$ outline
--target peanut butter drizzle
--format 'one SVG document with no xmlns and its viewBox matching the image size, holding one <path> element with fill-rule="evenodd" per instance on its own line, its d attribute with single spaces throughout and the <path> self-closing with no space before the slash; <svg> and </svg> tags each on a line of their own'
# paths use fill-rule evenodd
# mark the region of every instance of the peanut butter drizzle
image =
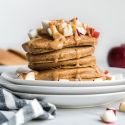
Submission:
<svg viewBox="0 0 125 125">
<path fill-rule="evenodd" d="M 81 79 L 81 78 L 78 72 L 78 67 L 76 70 L 75 79 L 80 81 Z"/>
<path fill-rule="evenodd" d="M 63 53 L 61 52 L 55 57 L 57 57 L 54 61 L 55 63 L 59 62 L 59 59 L 63 58 Z"/>
<path fill-rule="evenodd" d="M 62 49 L 63 47 L 64 41 L 66 40 L 64 36 L 60 33 L 58 31 L 55 23 L 57 22 L 53 21 L 49 24 L 49 25 L 52 32 L 52 36 L 54 40 L 54 42 L 51 42 L 50 45 L 51 48 L 56 50 L 57 49 Z"/>
<path fill-rule="evenodd" d="M 64 45 L 65 42 L 69 42 L 65 39 L 65 37 L 60 36 L 60 37 L 55 39 L 55 41 L 50 43 L 50 48 L 57 50 L 58 49 L 62 49 Z M 74 39 L 76 42 L 76 46 L 78 46 L 81 39 L 80 35 L 79 37 L 76 31 L 74 38 Z"/>
<path fill-rule="evenodd" d="M 64 56 L 64 52 L 60 52 L 59 56 L 61 57 L 59 58 L 63 58 Z"/>
<path fill-rule="evenodd" d="M 76 67 L 79 67 L 80 66 L 79 61 L 78 57 L 79 59 L 78 54 L 77 52 L 79 51 L 76 51 L 77 60 L 76 61 Z"/>
<path fill-rule="evenodd" d="M 51 47 L 49 48 L 55 49 L 55 50 L 63 48 L 63 41 L 55 40 L 54 42 L 50 42 L 49 46 Z"/>
<path fill-rule="evenodd" d="M 56 64 L 58 62 L 58 58 L 57 57 L 54 61 Z"/>
<path fill-rule="evenodd" d="M 76 42 L 76 46 L 80 45 L 79 44 L 79 40 L 80 42 L 81 38 L 82 37 L 78 36 L 77 30 L 74 35 L 74 39 Z"/>
<path fill-rule="evenodd" d="M 51 75 L 53 76 L 53 80 L 58 81 L 59 79 L 60 72 L 57 70 Z"/>
<path fill-rule="evenodd" d="M 76 53 L 76 57 L 78 60 L 81 56 L 80 55 L 81 51 L 79 49 L 75 49 Z"/>
<path fill-rule="evenodd" d="M 80 67 L 80 64 L 78 58 L 79 60 L 80 56 L 79 53 L 80 55 L 80 50 L 78 49 L 74 50 L 76 51 L 76 60 L 77 58 L 76 63 L 76 67 Z"/>
<path fill-rule="evenodd" d="M 79 60 L 77 58 L 76 63 L 76 67 L 80 67 Z"/>
</svg>

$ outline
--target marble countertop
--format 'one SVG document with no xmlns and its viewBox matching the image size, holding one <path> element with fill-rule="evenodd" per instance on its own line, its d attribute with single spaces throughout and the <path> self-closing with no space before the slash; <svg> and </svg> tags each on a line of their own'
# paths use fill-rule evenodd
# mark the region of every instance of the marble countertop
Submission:
<svg viewBox="0 0 125 125">
<path fill-rule="evenodd" d="M 106 107 L 105 106 L 103 107 L 97 107 L 91 108 L 75 109 L 58 109 L 57 112 L 56 118 L 52 120 L 38 121 L 36 120 L 28 123 L 25 125 L 84 125 L 82 124 L 89 125 L 106 125 L 100 121 L 100 115 L 104 112 Z M 119 125 L 124 125 L 125 123 L 125 113 L 117 112 L 117 120 L 116 124 Z M 118 108 L 118 106 L 119 104 L 115 105 L 114 104 L 113 107 Z M 111 107 L 113 105 L 108 105 Z"/>
</svg>

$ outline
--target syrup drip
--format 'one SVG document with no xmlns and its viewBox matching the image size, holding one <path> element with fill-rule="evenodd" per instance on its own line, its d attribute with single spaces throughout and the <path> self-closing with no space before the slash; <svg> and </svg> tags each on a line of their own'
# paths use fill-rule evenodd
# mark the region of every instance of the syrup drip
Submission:
<svg viewBox="0 0 125 125">
<path fill-rule="evenodd" d="M 57 57 L 54 61 L 56 64 L 58 62 L 58 58 Z"/>
<path fill-rule="evenodd" d="M 77 58 L 76 63 L 76 67 L 80 67 L 79 60 Z"/>
<path fill-rule="evenodd" d="M 75 79 L 80 81 L 81 79 L 80 74 L 79 76 L 78 67 L 76 70 Z"/>
<path fill-rule="evenodd" d="M 75 33 L 74 39 L 76 42 L 76 46 L 77 46 L 81 43 L 79 43 L 81 39 L 80 35 L 79 37 L 76 31 Z"/>
<path fill-rule="evenodd" d="M 50 43 L 50 48 L 57 50 L 58 49 L 62 49 L 63 47 L 63 41 L 61 41 L 55 40 L 55 41 Z"/>
<path fill-rule="evenodd" d="M 78 59 L 80 58 L 80 52 L 77 48 L 76 51 L 76 60 L 77 58 L 76 63 L 76 67 L 80 67 L 80 64 Z"/>
<path fill-rule="evenodd" d="M 59 71 L 57 70 L 51 75 L 53 76 L 53 80 L 58 81 L 59 79 Z"/>
</svg>

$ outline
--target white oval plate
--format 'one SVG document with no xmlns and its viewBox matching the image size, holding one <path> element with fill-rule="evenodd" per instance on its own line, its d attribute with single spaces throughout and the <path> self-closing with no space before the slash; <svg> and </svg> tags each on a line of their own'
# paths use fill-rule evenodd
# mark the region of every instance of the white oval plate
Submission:
<svg viewBox="0 0 125 125">
<path fill-rule="evenodd" d="M 92 107 L 97 106 L 104 105 L 115 102 L 115 101 L 119 101 L 123 99 L 125 99 L 125 92 L 109 93 L 105 94 L 101 94 L 85 95 L 53 95 L 37 94 L 22 93 L 16 92 L 12 92 L 16 95 L 20 96 L 22 98 L 28 99 L 32 99 L 36 98 L 40 100 L 46 99 L 45 100 L 45 101 L 55 104 L 57 107 L 62 108 L 77 108 L 88 107 Z"/>
<path fill-rule="evenodd" d="M 7 80 L 14 83 L 18 84 L 27 85 L 42 86 L 49 86 L 54 87 L 52 86 L 61 87 L 59 86 L 64 87 L 80 87 L 82 86 L 87 87 L 87 86 L 91 87 L 95 86 L 93 87 L 98 86 L 108 86 L 117 85 L 121 85 L 125 84 L 125 78 L 121 80 L 115 80 L 99 81 L 93 81 L 95 82 L 91 81 L 53 81 L 37 80 L 23 80 L 17 79 L 17 76 L 15 72 L 8 73 L 6 72 L 4 73 L 2 73 L 2 77 Z M 112 74 L 124 74 L 125 76 L 125 69 L 119 68 L 105 68 L 108 69 L 111 73 Z"/>
<path fill-rule="evenodd" d="M 91 87 L 57 87 L 41 86 L 34 86 L 22 85 L 14 84 L 4 80 L 3 81 L 1 77 L 0 81 L 0 85 L 1 85 L 6 88 L 10 90 L 16 91 L 19 92 L 32 93 L 37 94 L 35 93 L 42 94 L 68 94 L 72 95 L 73 94 L 91 94 L 106 93 L 111 93 L 116 92 L 125 91 L 125 85 L 113 86 L 105 86 L 101 87 L 103 86 Z"/>
</svg>

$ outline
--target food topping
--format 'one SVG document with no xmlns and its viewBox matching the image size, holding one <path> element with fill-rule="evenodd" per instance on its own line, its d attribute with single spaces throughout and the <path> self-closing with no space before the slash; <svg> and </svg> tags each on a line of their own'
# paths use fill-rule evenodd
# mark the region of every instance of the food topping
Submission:
<svg viewBox="0 0 125 125">
<path fill-rule="evenodd" d="M 23 73 L 20 73 L 19 75 L 19 79 L 26 80 L 35 80 L 35 73 L 33 72 L 27 72 Z"/>
<path fill-rule="evenodd" d="M 93 37 L 98 38 L 99 36 L 99 32 L 95 31 L 95 29 L 91 27 L 90 27 L 82 22 L 79 21 L 78 18 L 73 18 L 73 19 L 68 21 L 63 19 L 56 20 L 46 21 L 42 21 L 42 26 L 36 30 L 33 30 L 29 32 L 29 35 L 30 39 L 31 39 L 37 36 L 38 33 L 38 37 L 39 36 L 43 34 L 47 34 L 55 39 L 58 39 L 61 35 L 61 37 L 63 36 L 64 37 L 73 36 L 73 35 L 75 36 L 77 32 L 78 37 L 79 36 L 84 35 L 90 36 L 88 37 Z"/>
<path fill-rule="evenodd" d="M 117 119 L 116 116 L 116 110 L 114 109 L 106 109 L 106 110 L 101 117 L 102 122 L 110 124 L 115 123 Z"/>
<path fill-rule="evenodd" d="M 125 102 L 121 102 L 119 106 L 119 111 L 121 112 L 125 112 Z"/>
</svg>

